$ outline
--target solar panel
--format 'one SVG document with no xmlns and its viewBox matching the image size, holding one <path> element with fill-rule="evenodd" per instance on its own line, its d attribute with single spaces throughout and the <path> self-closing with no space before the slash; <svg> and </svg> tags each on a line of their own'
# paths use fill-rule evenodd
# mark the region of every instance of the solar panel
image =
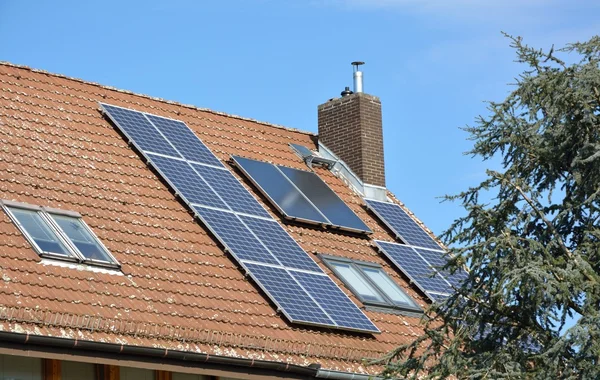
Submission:
<svg viewBox="0 0 600 380">
<path fill-rule="evenodd" d="M 218 160 L 184 123 L 177 121 L 108 105 L 101 104 L 108 116 L 136 146 L 161 175 L 195 213 L 235 259 L 245 267 L 256 282 L 282 310 L 288 319 L 293 322 L 366 332 L 378 332 L 375 326 L 364 321 L 365 316 L 333 282 L 323 281 L 326 276 L 315 262 L 271 216 L 262 206 Z M 312 297 L 299 282 L 290 275 L 290 270 L 301 270 L 321 278 L 310 284 Z M 270 168 L 283 177 L 290 187 L 295 188 L 275 166 L 268 164 Z M 288 197 L 281 202 L 294 202 L 293 195 L 283 194 Z M 332 304 L 320 305 L 316 298 Z M 295 196 L 303 197 L 297 189 Z M 258 165 L 259 172 L 265 167 Z M 302 206 L 295 202 L 296 207 Z"/>
<path fill-rule="evenodd" d="M 419 287 L 429 295 L 432 293 L 449 294 L 451 290 L 450 284 L 421 257 L 412 247 L 405 245 L 375 240 L 375 242 L 384 254 Z"/>
<path fill-rule="evenodd" d="M 448 294 L 443 294 L 429 293 L 430 298 L 434 301 L 440 303 L 445 301 L 449 296 Z"/>
<path fill-rule="evenodd" d="M 387 256 L 406 274 L 435 300 L 447 297 L 452 290 L 448 285 L 449 284 L 456 288 L 460 287 L 468 275 L 464 270 L 459 270 L 452 274 L 441 269 L 447 264 L 446 254 L 442 247 L 397 204 L 366 199 L 367 206 L 372 211 L 404 242 L 409 245 L 403 245 L 381 242 L 376 242 Z M 431 273 L 431 267 L 435 268 L 437 275 L 433 278 L 426 278 L 428 273 Z M 431 295 L 435 293 L 441 293 L 436 295 Z"/>
<path fill-rule="evenodd" d="M 271 264 L 279 265 L 279 263 L 260 242 L 257 238 L 242 222 L 236 214 L 230 212 L 217 210 L 194 205 L 193 207 L 208 227 L 218 238 L 225 247 L 239 260 L 247 260 Z"/>
<path fill-rule="evenodd" d="M 267 294 L 269 294 L 274 301 L 291 322 L 302 322 L 317 325 L 331 325 L 335 326 L 335 324 L 316 302 L 311 298 L 285 269 L 269 266 L 250 263 L 244 263 L 250 274 Z"/>
<path fill-rule="evenodd" d="M 441 269 L 447 264 L 446 255 L 444 251 L 436 251 L 418 248 L 419 247 L 413 247 L 421 257 L 427 261 L 431 265 L 452 285 L 457 288 L 461 286 L 461 285 L 468 276 L 466 272 L 462 269 L 458 270 L 451 274 L 447 271 Z"/>
<path fill-rule="evenodd" d="M 150 161 L 175 189 L 180 194 L 189 202 L 218 208 L 227 209 L 226 205 L 208 185 L 194 170 L 186 161 L 179 160 L 151 154 L 148 154 Z"/>
<path fill-rule="evenodd" d="M 304 158 L 309 157 L 313 155 L 313 152 L 308 148 L 302 145 L 296 144 L 290 144 L 290 146 Z"/>
<path fill-rule="evenodd" d="M 260 190 L 286 218 L 296 220 L 327 225 L 354 232 L 371 233 L 370 229 L 362 221 L 315 173 L 281 166 L 276 166 L 269 163 L 233 156 L 233 160 L 242 171 Z"/>
<path fill-rule="evenodd" d="M 258 161 L 236 156 L 232 156 L 233 159 L 237 166 L 257 187 L 285 217 L 320 224 L 326 224 L 329 222 L 275 166 L 269 163 Z"/>
<path fill-rule="evenodd" d="M 372 200 L 366 199 L 365 201 L 369 209 L 375 213 L 397 236 L 407 244 L 415 246 L 439 250 L 443 248 L 412 218 L 397 204 Z"/>
<path fill-rule="evenodd" d="M 175 147 L 183 156 L 186 160 L 202 163 L 219 167 L 224 167 L 218 159 L 196 136 L 188 127 L 185 123 L 178 121 L 153 115 L 146 114 L 146 116 L 156 127 Z"/>
<path fill-rule="evenodd" d="M 366 225 L 329 187 L 325 182 L 314 173 L 282 166 L 277 166 L 287 177 L 316 207 L 330 222 L 334 226 L 353 231 L 370 233 L 371 231 Z"/>
<path fill-rule="evenodd" d="M 327 275 L 309 273 L 305 272 L 291 271 L 292 275 L 321 306 L 335 322 L 339 326 L 362 331 L 380 332 L 377 328 L 354 304 Z"/>
<path fill-rule="evenodd" d="M 100 103 L 102 107 L 106 112 L 114 123 L 126 134 L 129 139 L 134 141 L 138 148 L 144 151 L 157 153 L 180 158 L 179 154 L 148 120 L 143 113 L 109 105 Z"/>
<path fill-rule="evenodd" d="M 285 267 L 312 271 L 317 272 L 321 272 L 320 268 L 315 262 L 293 239 L 276 221 L 256 218 L 245 216 L 239 216 L 246 225 L 263 243 L 269 250 L 279 261 Z"/>
<path fill-rule="evenodd" d="M 203 165 L 193 164 L 192 162 L 192 166 L 212 188 L 216 191 L 232 210 L 242 213 L 247 213 L 268 218 L 272 218 L 264 208 L 243 186 L 226 168 L 221 169 Z"/>
</svg>

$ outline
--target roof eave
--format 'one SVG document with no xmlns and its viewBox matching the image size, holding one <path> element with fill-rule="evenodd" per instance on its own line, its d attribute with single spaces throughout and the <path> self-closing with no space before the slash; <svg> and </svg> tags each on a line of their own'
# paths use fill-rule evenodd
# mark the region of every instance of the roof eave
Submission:
<svg viewBox="0 0 600 380">
<path fill-rule="evenodd" d="M 285 377 L 303 379 L 316 377 L 320 366 L 316 365 L 304 366 L 295 365 L 290 363 L 232 357 L 168 349 L 98 342 L 91 341 L 12 332 L 0 331 L 0 347 L 32 351 L 45 352 L 103 358 L 125 360 L 142 363 L 146 362 L 167 364 L 177 366 L 213 370 L 221 370 L 229 372 L 237 372 L 263 376 L 270 376 L 285 374 Z"/>
</svg>

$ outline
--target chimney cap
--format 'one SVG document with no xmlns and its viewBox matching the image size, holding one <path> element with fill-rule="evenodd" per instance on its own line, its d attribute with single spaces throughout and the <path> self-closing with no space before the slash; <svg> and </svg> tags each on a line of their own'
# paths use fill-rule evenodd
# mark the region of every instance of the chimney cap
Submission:
<svg viewBox="0 0 600 380">
<path fill-rule="evenodd" d="M 355 62 L 351 62 L 351 66 L 352 65 L 354 66 L 355 70 L 359 70 L 359 66 L 366 64 L 364 63 L 366 62 L 358 61 L 353 61 Z"/>
</svg>

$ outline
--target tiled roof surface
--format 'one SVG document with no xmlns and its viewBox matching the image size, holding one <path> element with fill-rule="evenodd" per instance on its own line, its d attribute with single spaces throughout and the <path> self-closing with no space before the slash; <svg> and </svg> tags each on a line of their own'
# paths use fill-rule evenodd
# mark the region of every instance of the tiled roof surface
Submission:
<svg viewBox="0 0 600 380">
<path fill-rule="evenodd" d="M 366 310 L 366 314 L 383 333 L 375 335 L 362 334 L 290 324 L 220 248 L 204 227 L 198 223 L 99 111 L 99 101 L 184 121 L 222 161 L 234 154 L 298 168 L 307 168 L 289 147 L 288 142 L 314 147 L 311 134 L 117 90 L 91 83 L 7 64 L 0 64 L 0 199 L 77 211 L 122 265 L 122 273 L 59 264 L 39 257 L 5 213 L 0 212 L 0 330 L 201 352 L 211 354 L 279 361 L 302 365 L 318 362 L 326 369 L 354 372 L 376 372 L 378 368 L 364 367 L 361 358 L 376 357 L 422 333 L 418 318 Z M 327 254 L 379 263 L 423 307 L 426 301 L 374 250 L 371 240 L 308 227 L 284 225 L 290 233 L 309 254 Z M 374 231 L 373 238 L 393 241 L 393 237 L 366 211 L 363 200 L 328 170 L 315 170 Z M 318 259 L 322 267 L 360 307 L 365 308 Z M 280 216 L 267 204 L 269 211 L 280 221 Z"/>
</svg>

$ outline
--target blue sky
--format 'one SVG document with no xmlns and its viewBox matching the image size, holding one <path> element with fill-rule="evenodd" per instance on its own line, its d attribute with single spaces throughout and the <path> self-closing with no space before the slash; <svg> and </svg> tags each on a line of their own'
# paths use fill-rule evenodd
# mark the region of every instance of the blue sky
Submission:
<svg viewBox="0 0 600 380">
<path fill-rule="evenodd" d="M 352 84 L 351 60 L 364 60 L 365 91 L 382 99 L 387 178 L 388 187 L 436 233 L 442 232 L 462 212 L 458 205 L 439 202 L 439 196 L 460 191 L 484 178 L 484 169 L 491 164 L 462 155 L 471 145 L 461 127 L 473 123 L 476 116 L 486 113 L 484 100 L 502 100 L 510 90 L 509 85 L 522 68 L 513 61 L 514 55 L 500 31 L 523 36 L 528 44 L 545 48 L 588 39 L 600 30 L 600 3 L 596 1 L 520 0 L 491 1 L 479 0 L 331 0 L 112 1 L 95 2 L 58 0 L 48 1 L 0 0 L 0 59 L 154 96 L 313 132 L 317 131 L 317 106 Z"/>
</svg>

